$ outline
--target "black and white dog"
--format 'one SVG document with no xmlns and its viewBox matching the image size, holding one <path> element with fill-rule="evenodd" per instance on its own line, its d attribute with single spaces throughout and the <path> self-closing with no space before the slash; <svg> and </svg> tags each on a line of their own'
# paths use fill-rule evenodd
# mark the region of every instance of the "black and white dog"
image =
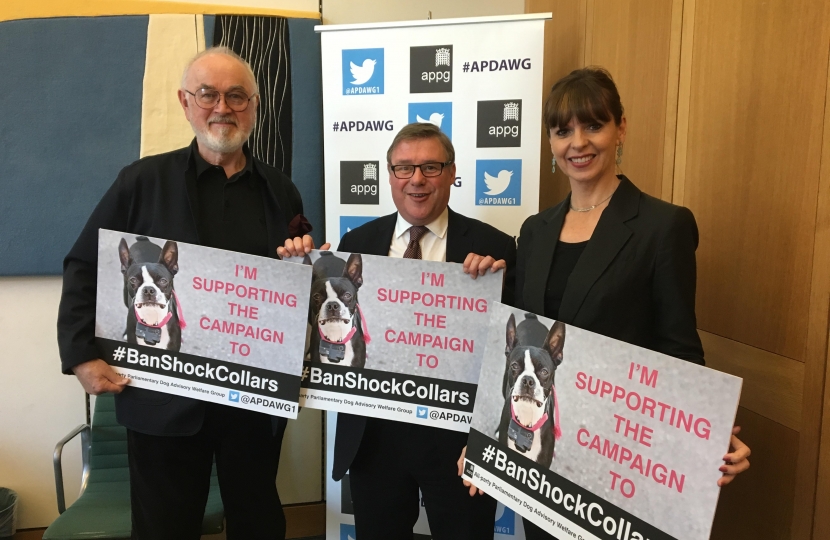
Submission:
<svg viewBox="0 0 830 540">
<path fill-rule="evenodd" d="M 358 301 L 358 290 L 363 283 L 362 270 L 362 258 L 360 254 L 351 254 L 341 269 L 342 259 L 337 258 L 330 252 L 324 251 L 314 265 L 309 312 L 309 321 L 312 326 L 309 350 L 309 359 L 313 362 L 331 363 L 355 367 L 364 367 L 366 359 L 366 344 L 370 339 L 363 314 Z"/>
<path fill-rule="evenodd" d="M 185 326 L 179 302 L 174 290 L 174 277 L 178 270 L 178 248 L 175 241 L 167 241 L 162 249 L 147 238 L 139 235 L 134 244 L 128 248 L 126 240 L 122 238 L 118 247 L 122 273 L 124 278 L 124 299 L 128 309 L 126 331 L 126 338 L 129 343 L 176 351 L 181 350 L 181 330 Z"/>
<path fill-rule="evenodd" d="M 515 318 L 511 313 L 506 326 L 507 380 L 510 391 L 506 396 L 498 432 L 501 443 L 548 468 L 553 460 L 555 442 L 561 435 L 558 416 L 559 412 L 554 381 L 556 368 L 562 363 L 565 337 L 565 325 L 557 321 L 552 325 L 541 347 L 520 343 Z"/>
</svg>

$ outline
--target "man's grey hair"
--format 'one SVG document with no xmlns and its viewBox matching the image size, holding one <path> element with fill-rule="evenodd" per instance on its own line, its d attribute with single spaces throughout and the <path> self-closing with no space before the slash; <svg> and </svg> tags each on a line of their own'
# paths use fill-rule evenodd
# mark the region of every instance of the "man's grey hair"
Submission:
<svg viewBox="0 0 830 540">
<path fill-rule="evenodd" d="M 438 127 L 430 123 L 412 123 L 405 126 L 397 133 L 390 146 L 386 155 L 387 163 L 391 165 L 391 157 L 394 150 L 401 142 L 409 140 L 426 139 L 434 138 L 438 140 L 445 150 L 447 158 L 445 163 L 453 163 L 455 158 L 455 152 L 451 141 Z"/>
<path fill-rule="evenodd" d="M 193 64 L 202 57 L 210 55 L 223 55 L 228 56 L 240 62 L 251 77 L 254 85 L 254 93 L 258 95 L 258 90 L 257 79 L 249 63 L 230 48 L 225 46 L 213 46 L 200 52 L 190 59 L 184 68 L 181 81 L 181 88 L 185 89 L 188 73 Z"/>
</svg>

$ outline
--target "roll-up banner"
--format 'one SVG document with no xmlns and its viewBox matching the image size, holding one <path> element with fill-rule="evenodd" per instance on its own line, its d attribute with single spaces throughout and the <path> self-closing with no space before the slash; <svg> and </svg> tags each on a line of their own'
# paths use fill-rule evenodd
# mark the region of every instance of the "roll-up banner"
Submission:
<svg viewBox="0 0 830 540">
<path fill-rule="evenodd" d="M 452 141 L 456 152 L 457 178 L 449 201 L 453 210 L 488 223 L 515 236 L 525 218 L 538 211 L 544 24 L 550 13 L 518 16 L 418 21 L 369 25 L 320 26 L 322 53 L 324 114 L 326 231 L 328 239 L 336 241 L 344 232 L 369 220 L 395 211 L 387 181 L 386 154 L 395 134 L 407 123 L 426 122 L 437 125 Z"/>
<path fill-rule="evenodd" d="M 373 219 L 396 211 L 387 182 L 386 153 L 396 132 L 410 122 L 433 122 L 452 140 L 456 153 L 457 174 L 449 205 L 459 213 L 484 221 L 512 235 L 517 235 L 524 219 L 538 211 L 541 117 L 543 89 L 544 23 L 551 13 L 498 17 L 428 20 L 376 24 L 320 26 L 323 71 L 326 233 L 334 247 L 344 233 Z M 350 515 L 341 512 L 338 483 L 328 481 L 327 540 L 356 540 Z M 496 538 L 523 538 L 520 522 L 511 511 L 500 508 L 496 525 Z M 423 512 L 415 537 L 430 538 Z M 332 455 L 333 437 L 327 437 L 328 452 Z"/>
<path fill-rule="evenodd" d="M 291 418 L 297 417 L 311 268 L 272 259 L 162 239 L 100 229 L 99 238 L 95 336 L 102 356 L 118 373 L 130 377 L 130 386 Z"/>
</svg>

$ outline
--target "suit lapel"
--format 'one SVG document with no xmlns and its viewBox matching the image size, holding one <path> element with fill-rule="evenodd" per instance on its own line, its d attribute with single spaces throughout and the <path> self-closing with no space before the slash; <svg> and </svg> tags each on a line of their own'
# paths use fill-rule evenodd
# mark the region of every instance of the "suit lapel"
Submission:
<svg viewBox="0 0 830 540">
<path fill-rule="evenodd" d="M 448 208 L 448 220 L 446 252 L 446 262 L 463 263 L 469 253 L 473 251 L 472 239 L 468 234 L 468 226 L 463 217 Z"/>
<path fill-rule="evenodd" d="M 570 201 L 570 194 L 562 203 L 554 208 L 550 216 L 546 218 L 544 226 L 540 228 L 538 235 L 534 240 L 533 245 L 529 246 L 530 253 L 533 259 L 532 263 L 527 265 L 526 270 L 525 284 L 522 291 L 525 309 L 533 313 L 544 314 L 544 296 L 556 246 Z"/>
<path fill-rule="evenodd" d="M 393 214 L 381 217 L 373 222 L 376 228 L 376 234 L 371 237 L 363 253 L 369 255 L 386 256 L 388 255 L 397 220 L 397 212 Z"/>
<path fill-rule="evenodd" d="M 560 307 L 559 318 L 569 323 L 574 320 L 588 293 L 632 235 L 632 230 L 624 223 L 638 214 L 640 191 L 623 175 L 620 185 L 600 219 L 583 253 L 579 259 L 567 283 Z"/>
</svg>

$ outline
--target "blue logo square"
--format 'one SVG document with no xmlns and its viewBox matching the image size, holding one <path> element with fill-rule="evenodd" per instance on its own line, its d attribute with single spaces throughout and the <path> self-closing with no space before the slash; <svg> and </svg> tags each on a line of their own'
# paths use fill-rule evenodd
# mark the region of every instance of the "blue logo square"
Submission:
<svg viewBox="0 0 830 540">
<path fill-rule="evenodd" d="M 341 239 L 348 232 L 364 224 L 377 218 L 373 216 L 340 216 L 340 235 Z"/>
<path fill-rule="evenodd" d="M 240 398 L 240 392 L 231 390 L 232 391 L 229 391 L 228 397 L 229 401 L 235 402 L 239 402 Z"/>
<path fill-rule="evenodd" d="M 476 160 L 476 206 L 521 206 L 521 193 L 522 159 L 499 159 L 497 160 Z"/>
<path fill-rule="evenodd" d="M 356 531 L 354 525 L 346 524 L 341 523 L 340 528 L 340 540 L 356 540 Z"/>
<path fill-rule="evenodd" d="M 428 408 L 426 407 L 417 406 L 416 411 L 416 417 L 426 419 L 428 414 Z"/>
<path fill-rule="evenodd" d="M 507 535 L 515 535 L 515 512 L 509 508 L 505 507 L 500 503 L 497 508 L 496 515 L 497 517 L 495 522 L 494 531 L 496 534 Z"/>
<path fill-rule="evenodd" d="M 384 48 L 374 48 L 370 49 L 342 49 L 342 59 L 343 95 L 367 95 L 384 93 Z"/>
<path fill-rule="evenodd" d="M 452 139 L 452 102 L 425 102 L 423 103 L 410 103 L 408 113 L 408 123 L 431 123 L 439 127 L 442 132 Z"/>
</svg>

